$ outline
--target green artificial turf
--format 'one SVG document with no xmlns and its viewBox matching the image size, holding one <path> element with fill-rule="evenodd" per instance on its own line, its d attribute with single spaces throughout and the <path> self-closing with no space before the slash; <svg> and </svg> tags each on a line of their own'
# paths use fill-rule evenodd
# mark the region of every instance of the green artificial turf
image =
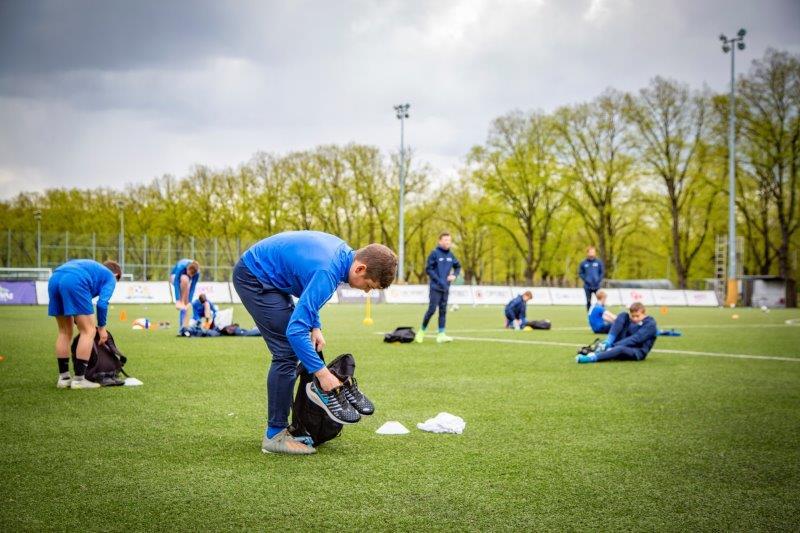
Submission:
<svg viewBox="0 0 800 533">
<path fill-rule="evenodd" d="M 259 450 L 265 415 L 264 387 L 269 357 L 261 338 L 183 339 L 170 330 L 131 331 L 130 319 L 145 315 L 153 320 L 177 319 L 172 306 L 127 306 L 128 322 L 119 322 L 120 306 L 110 312 L 109 326 L 129 361 L 127 370 L 145 383 L 142 387 L 76 391 L 55 389 L 57 370 L 52 351 L 56 328 L 43 307 L 0 307 L 0 443 L 0 530 L 321 530 L 334 528 L 348 530 L 797 530 L 800 526 L 800 328 L 783 324 L 786 319 L 800 317 L 800 310 L 775 311 L 671 308 L 665 316 L 653 308 L 660 326 L 679 327 L 684 337 L 658 339 L 655 349 L 786 357 L 791 361 L 652 352 L 645 362 L 576 365 L 573 348 L 592 340 L 581 308 L 554 307 L 530 308 L 529 318 L 551 318 L 553 331 L 503 332 L 501 307 L 465 307 L 450 313 L 448 332 L 458 339 L 450 345 L 436 345 L 431 334 L 423 345 L 386 345 L 378 334 L 400 325 L 418 326 L 424 306 L 374 306 L 374 326 L 362 326 L 362 307 L 330 304 L 322 313 L 328 359 L 344 351 L 355 354 L 360 384 L 378 410 L 309 457 L 263 455 Z M 418 431 L 415 425 L 443 411 L 462 416 L 467 423 L 464 435 L 436 435 Z M 398 420 L 412 431 L 404 436 L 379 436 L 374 431 L 387 420 Z M 563 343 L 569 346 L 495 342 L 491 339 Z M 236 305 L 236 322 L 253 324 L 243 309 Z"/>
</svg>

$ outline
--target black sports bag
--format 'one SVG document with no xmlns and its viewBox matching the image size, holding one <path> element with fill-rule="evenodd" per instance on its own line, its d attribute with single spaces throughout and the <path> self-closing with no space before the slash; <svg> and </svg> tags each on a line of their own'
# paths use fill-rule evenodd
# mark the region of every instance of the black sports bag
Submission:
<svg viewBox="0 0 800 533">
<path fill-rule="evenodd" d="M 307 372 L 301 362 L 297 369 L 299 380 L 298 387 L 295 396 L 292 409 L 292 420 L 288 430 L 291 435 L 296 437 L 307 436 L 312 439 L 315 447 L 336 437 L 342 432 L 343 425 L 336 422 L 329 417 L 324 410 L 312 402 L 308 397 L 306 391 L 306 385 L 312 381 L 313 375 Z M 327 365 L 328 369 L 338 378 L 343 381 L 354 375 L 355 367 L 355 362 L 352 354 L 342 354 Z M 320 358 L 324 357 L 319 352 Z"/>
<path fill-rule="evenodd" d="M 113 336 L 108 331 L 108 338 L 105 344 L 99 344 L 99 333 L 96 333 L 93 344 L 92 351 L 85 374 L 85 378 L 91 381 L 99 383 L 104 386 L 116 386 L 123 385 L 125 381 L 118 378 L 119 373 L 127 376 L 123 368 L 128 359 L 120 352 L 115 343 Z M 76 359 L 76 352 L 79 336 L 78 334 L 73 340 L 71 347 L 72 358 L 74 367 Z"/>
<path fill-rule="evenodd" d="M 415 337 L 415 333 L 412 327 L 397 327 L 394 331 L 390 333 L 386 333 L 384 337 L 384 342 L 389 343 L 399 342 L 402 343 L 408 343 L 413 342 Z"/>
</svg>

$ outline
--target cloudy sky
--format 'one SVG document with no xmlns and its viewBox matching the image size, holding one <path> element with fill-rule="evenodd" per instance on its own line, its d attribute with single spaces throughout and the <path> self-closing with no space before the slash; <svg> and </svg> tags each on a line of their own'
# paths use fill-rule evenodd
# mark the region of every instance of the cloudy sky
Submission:
<svg viewBox="0 0 800 533">
<path fill-rule="evenodd" d="M 470 147 L 485 140 L 490 120 L 512 109 L 549 109 L 593 98 L 609 85 L 624 90 L 637 90 L 658 74 L 724 91 L 730 63 L 720 50 L 716 35 L 747 27 L 747 51 L 736 55 L 742 68 L 771 46 L 800 54 L 800 0 L 539 0 L 211 1 L 0 0 L 0 198 L 55 186 L 116 187 L 170 173 L 181 177 L 197 162 L 215 167 L 236 166 L 260 150 L 282 153 L 328 143 L 358 142 L 379 146 L 386 154 L 397 149 L 400 129 L 392 108 L 398 102 L 412 103 L 406 138 L 420 159 L 430 164 L 441 177 L 453 175 Z"/>
</svg>

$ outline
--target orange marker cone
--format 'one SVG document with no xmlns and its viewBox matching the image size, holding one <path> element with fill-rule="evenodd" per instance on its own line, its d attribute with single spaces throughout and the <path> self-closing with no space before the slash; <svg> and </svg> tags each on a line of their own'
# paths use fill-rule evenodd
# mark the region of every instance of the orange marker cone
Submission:
<svg viewBox="0 0 800 533">
<path fill-rule="evenodd" d="M 121 312 L 119 317 L 120 321 L 127 321 L 127 314 L 125 310 L 123 309 Z"/>
<path fill-rule="evenodd" d="M 662 306 L 660 309 L 660 313 L 663 315 L 665 315 L 668 313 L 668 309 L 666 306 Z"/>
</svg>

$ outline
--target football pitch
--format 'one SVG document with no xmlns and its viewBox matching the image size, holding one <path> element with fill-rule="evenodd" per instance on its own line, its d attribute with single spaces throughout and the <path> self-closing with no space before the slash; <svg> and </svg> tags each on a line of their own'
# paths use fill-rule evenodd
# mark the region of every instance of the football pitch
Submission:
<svg viewBox="0 0 800 533">
<path fill-rule="evenodd" d="M 53 345 L 57 328 L 44 307 L 0 307 L 0 440 L 0 530 L 590 530 L 797 530 L 800 526 L 800 328 L 785 321 L 800 318 L 800 310 L 706 309 L 670 308 L 666 314 L 650 309 L 660 326 L 680 329 L 683 337 L 658 339 L 647 361 L 576 365 L 575 347 L 592 341 L 582 308 L 530 307 L 528 319 L 552 319 L 553 331 L 503 331 L 501 307 L 462 307 L 448 315 L 448 332 L 456 341 L 438 346 L 431 334 L 424 344 L 387 345 L 378 334 L 403 325 L 418 327 L 424 306 L 373 306 L 374 326 L 362 326 L 363 307 L 331 304 L 321 312 L 328 360 L 345 351 L 355 355 L 360 388 L 374 401 L 377 410 L 308 457 L 265 455 L 259 451 L 265 416 L 265 378 L 269 357 L 261 338 L 176 338 L 174 308 L 167 306 L 126 306 L 127 322 L 119 321 L 120 305 L 109 312 L 109 328 L 129 360 L 125 370 L 145 383 L 142 387 L 57 391 Z M 444 411 L 463 417 L 467 424 L 463 435 L 435 435 L 416 430 L 416 424 Z M 129 321 L 140 316 L 173 322 L 173 329 L 133 332 Z M 388 420 L 398 420 L 412 431 L 404 436 L 379 436 L 374 431 Z M 249 328 L 253 323 L 241 306 L 235 306 L 234 320 Z"/>
</svg>

